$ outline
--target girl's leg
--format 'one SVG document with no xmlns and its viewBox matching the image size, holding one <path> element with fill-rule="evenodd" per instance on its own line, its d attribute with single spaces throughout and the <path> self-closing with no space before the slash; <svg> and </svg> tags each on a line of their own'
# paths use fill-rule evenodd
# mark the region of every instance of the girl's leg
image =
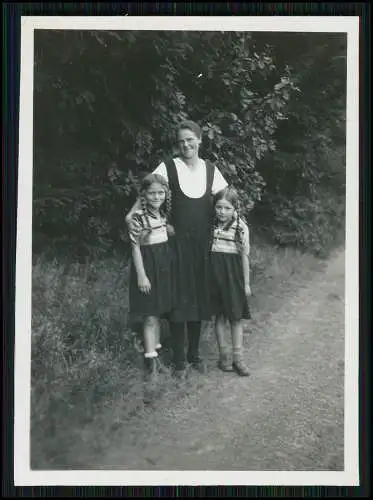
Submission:
<svg viewBox="0 0 373 500">
<path fill-rule="evenodd" d="M 155 357 L 156 353 L 156 349 L 157 337 L 159 329 L 159 322 L 157 317 L 150 316 L 145 319 L 144 324 L 144 350 L 146 357 Z"/>
<path fill-rule="evenodd" d="M 226 371 L 231 371 L 231 366 L 229 362 L 229 348 L 228 344 L 226 340 L 226 319 L 222 316 L 217 316 L 215 320 L 215 334 L 217 342 L 219 353 L 219 358 L 218 365 L 221 370 Z"/>
<path fill-rule="evenodd" d="M 160 341 L 161 335 L 161 324 L 159 318 L 155 329 L 155 350 L 156 350 L 158 354 L 157 361 L 157 365 L 159 372 L 164 373 L 169 373 L 169 372 L 168 368 L 164 365 L 161 359 L 162 355 L 162 352 L 160 351 L 162 347 L 162 345 Z"/>
<path fill-rule="evenodd" d="M 149 382 L 155 382 L 157 373 L 157 362 L 158 354 L 156 348 L 156 341 L 157 329 L 159 325 L 158 317 L 150 316 L 145 319 L 144 324 L 144 363 L 146 375 L 150 378 Z"/>
<path fill-rule="evenodd" d="M 160 334 L 161 330 L 160 326 L 160 322 L 158 320 L 157 325 L 155 331 L 155 349 L 158 350 L 162 347 L 160 340 Z"/>
<path fill-rule="evenodd" d="M 243 361 L 243 330 L 241 321 L 234 321 L 231 325 L 232 338 L 233 350 L 233 368 L 239 375 L 244 376 L 249 376 L 250 374 L 248 370 Z"/>
</svg>

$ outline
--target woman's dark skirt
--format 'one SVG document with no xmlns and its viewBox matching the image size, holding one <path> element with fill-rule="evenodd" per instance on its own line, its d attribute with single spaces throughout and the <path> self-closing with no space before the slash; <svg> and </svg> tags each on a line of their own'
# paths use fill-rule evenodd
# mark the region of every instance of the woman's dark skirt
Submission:
<svg viewBox="0 0 373 500">
<path fill-rule="evenodd" d="M 174 261 L 174 278 L 175 296 L 174 307 L 169 318 L 171 322 L 207 321 L 211 318 L 210 291 L 210 276 L 209 261 L 208 242 L 192 235 L 175 237 L 173 241 Z"/>
</svg>

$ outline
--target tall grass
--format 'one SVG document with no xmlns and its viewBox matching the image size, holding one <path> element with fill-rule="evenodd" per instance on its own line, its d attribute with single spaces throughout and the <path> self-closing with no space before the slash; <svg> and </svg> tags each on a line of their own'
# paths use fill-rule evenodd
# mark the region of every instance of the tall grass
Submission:
<svg viewBox="0 0 373 500">
<path fill-rule="evenodd" d="M 143 407 L 141 365 L 141 356 L 133 347 L 132 336 L 127 324 L 128 298 L 128 264 L 119 259 L 99 260 L 85 264 L 48 260 L 42 255 L 36 258 L 33 268 L 32 313 L 31 468 L 49 468 L 67 465 L 69 450 L 79 435 L 79 440 L 93 452 L 104 448 L 115 425 L 121 425 L 137 411 L 148 411 Z M 251 261 L 252 265 L 253 315 L 265 322 L 265 312 L 278 306 L 279 294 L 270 302 L 271 293 L 285 284 L 296 286 L 297 282 L 308 278 L 322 263 L 312 256 L 290 249 L 281 249 L 262 244 L 253 245 Z M 204 355 L 214 358 L 216 351 L 211 325 L 206 325 L 202 348 Z M 178 397 L 178 389 L 170 377 L 165 378 L 169 397 Z M 92 433 L 84 434 L 88 425 L 96 426 L 97 431 L 93 440 Z M 104 417 L 106 410 L 110 409 L 110 422 Z"/>
</svg>

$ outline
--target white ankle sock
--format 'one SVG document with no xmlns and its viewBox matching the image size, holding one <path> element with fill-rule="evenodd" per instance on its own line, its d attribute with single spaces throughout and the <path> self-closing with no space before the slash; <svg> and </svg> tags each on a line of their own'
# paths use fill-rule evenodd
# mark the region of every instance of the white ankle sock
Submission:
<svg viewBox="0 0 373 500">
<path fill-rule="evenodd" d="M 156 351 L 152 351 L 154 352 L 146 353 L 145 352 L 144 357 L 147 358 L 154 358 L 158 357 L 158 353 Z"/>
</svg>

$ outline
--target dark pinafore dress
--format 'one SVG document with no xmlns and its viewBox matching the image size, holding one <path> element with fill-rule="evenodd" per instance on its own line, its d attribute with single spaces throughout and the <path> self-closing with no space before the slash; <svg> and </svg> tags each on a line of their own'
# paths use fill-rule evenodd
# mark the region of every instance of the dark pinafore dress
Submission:
<svg viewBox="0 0 373 500">
<path fill-rule="evenodd" d="M 211 266 L 212 314 L 215 316 L 222 316 L 231 321 L 239 321 L 245 319 L 252 319 L 249 303 L 249 299 L 245 296 L 245 287 L 241 255 L 216 252 L 211 252 Z"/>
<path fill-rule="evenodd" d="M 172 198 L 171 223 L 175 229 L 176 233 L 172 243 L 174 254 L 174 288 L 175 292 L 174 305 L 168 320 L 174 322 L 184 322 L 209 320 L 211 315 L 209 252 L 210 232 L 212 217 L 212 199 L 211 192 L 214 175 L 214 166 L 206 160 L 206 190 L 203 196 L 199 198 L 191 198 L 185 195 L 181 189 L 174 160 L 165 161 Z"/>
<path fill-rule="evenodd" d="M 153 316 L 160 318 L 167 317 L 173 305 L 174 294 L 173 285 L 173 275 L 172 271 L 173 261 L 172 249 L 169 240 L 155 244 L 141 245 L 141 251 L 145 272 L 151 284 L 151 288 L 150 292 L 146 294 L 140 291 L 138 286 L 137 275 L 132 258 L 130 268 L 129 299 L 129 323 L 134 331 L 140 331 L 141 326 L 146 317 Z"/>
</svg>

